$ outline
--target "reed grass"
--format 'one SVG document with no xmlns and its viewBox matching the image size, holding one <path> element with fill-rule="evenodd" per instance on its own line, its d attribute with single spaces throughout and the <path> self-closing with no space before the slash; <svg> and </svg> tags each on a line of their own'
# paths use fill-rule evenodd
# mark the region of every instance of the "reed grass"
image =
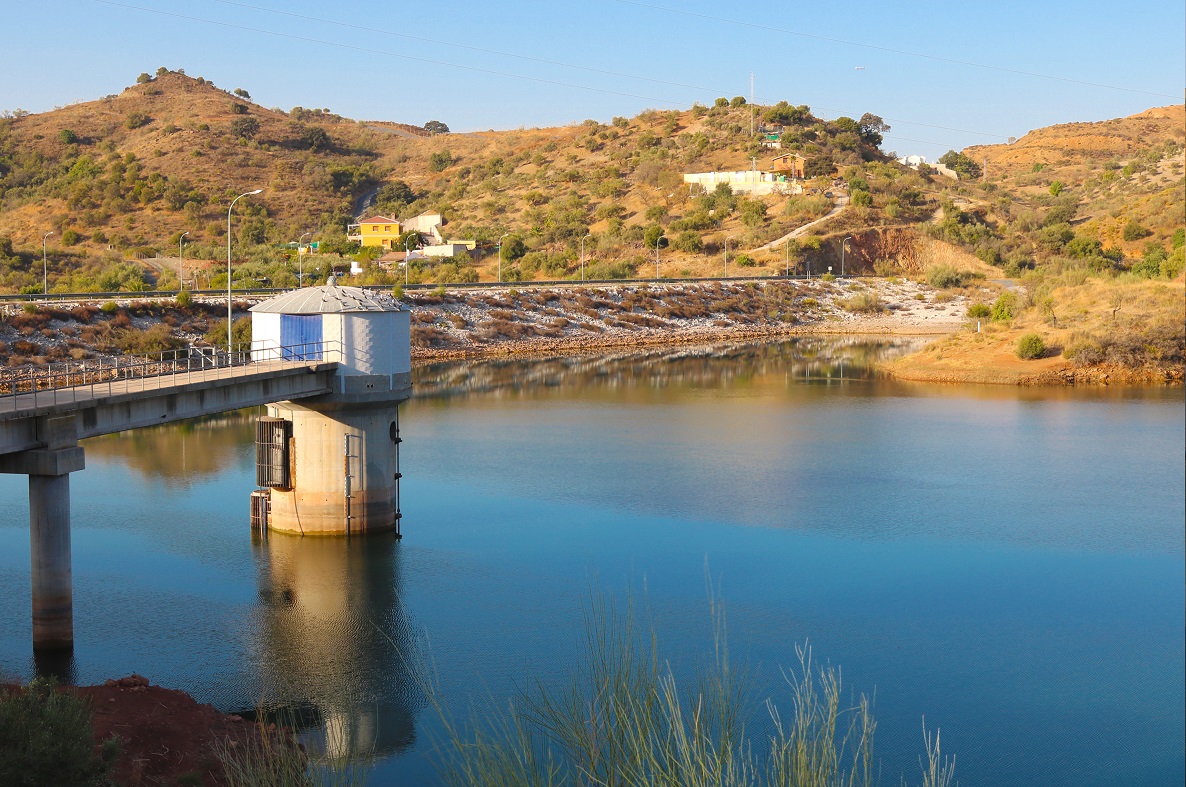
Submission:
<svg viewBox="0 0 1186 787">
<path fill-rule="evenodd" d="M 538 682 L 514 696 L 504 707 L 494 701 L 464 722 L 458 722 L 435 696 L 432 701 L 443 718 L 443 738 L 435 750 L 442 781 L 448 785 L 617 787 L 623 785 L 666 787 L 869 787 L 877 783 L 873 743 L 876 726 L 869 697 L 848 697 L 838 668 L 815 664 L 809 645 L 796 646 L 797 666 L 783 672 L 785 697 L 758 698 L 751 675 L 729 663 L 724 606 L 710 591 L 712 654 L 691 681 L 680 680 L 670 663 L 662 658 L 654 629 L 642 626 L 632 601 L 623 607 L 595 592 L 585 617 L 584 657 L 567 682 L 558 687 Z M 938 730 L 932 738 L 924 727 L 923 787 L 951 787 L 955 764 L 940 757 Z M 770 722 L 759 735 L 750 731 L 746 724 L 765 710 Z M 790 702 L 788 714 L 780 708 L 779 699 Z"/>
</svg>

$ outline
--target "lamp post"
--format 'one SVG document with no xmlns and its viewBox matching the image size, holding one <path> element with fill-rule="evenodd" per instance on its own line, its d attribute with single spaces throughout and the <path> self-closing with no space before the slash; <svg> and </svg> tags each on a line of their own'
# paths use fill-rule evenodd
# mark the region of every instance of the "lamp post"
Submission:
<svg viewBox="0 0 1186 787">
<path fill-rule="evenodd" d="M 581 267 L 581 280 L 585 282 L 585 240 L 591 236 L 591 232 L 581 239 L 581 261 L 580 259 Z"/>
<path fill-rule="evenodd" d="M 663 237 L 661 233 L 656 239 L 655 277 L 657 281 L 659 278 L 660 252 L 660 244 Z"/>
<path fill-rule="evenodd" d="M 233 326 L 232 319 L 232 267 L 231 252 L 232 248 L 231 219 L 231 212 L 236 202 L 243 197 L 261 193 L 263 189 L 258 189 L 241 194 L 234 199 L 228 208 L 227 231 L 227 264 L 228 280 L 227 284 L 228 292 L 227 312 L 228 316 L 227 323 L 228 335 L 227 339 L 228 353 L 228 364 L 233 351 L 232 340 L 232 330 Z"/>
<path fill-rule="evenodd" d="M 408 285 L 408 264 L 405 256 L 405 261 L 400 263 L 400 267 L 403 267 L 405 272 L 405 290 Z"/>
<path fill-rule="evenodd" d="M 55 234 L 54 231 L 50 231 L 43 236 L 43 295 L 48 295 L 47 278 L 47 266 L 46 243 L 46 239 L 51 235 Z"/>
<path fill-rule="evenodd" d="M 183 260 L 183 239 L 188 235 L 188 231 L 183 233 L 179 238 L 179 292 L 184 289 Z"/>
<path fill-rule="evenodd" d="M 725 239 L 724 246 L 724 278 L 727 278 L 728 242 L 731 239 L 735 238 L 735 236 L 729 236 Z"/>
<path fill-rule="evenodd" d="M 497 281 L 501 284 L 502 251 L 502 243 L 504 238 L 508 237 L 512 233 L 506 233 L 499 237 L 498 248 L 498 268 Z"/>
<path fill-rule="evenodd" d="M 851 236 L 846 236 L 842 242 L 842 270 L 841 277 L 844 278 L 845 276 L 845 254 L 846 246 L 849 240 L 851 240 Z"/>
<path fill-rule="evenodd" d="M 305 237 L 311 235 L 313 232 L 306 232 L 301 235 L 298 241 L 298 259 L 299 263 L 298 278 L 298 286 L 303 288 L 303 262 L 304 250 L 303 241 Z"/>
</svg>

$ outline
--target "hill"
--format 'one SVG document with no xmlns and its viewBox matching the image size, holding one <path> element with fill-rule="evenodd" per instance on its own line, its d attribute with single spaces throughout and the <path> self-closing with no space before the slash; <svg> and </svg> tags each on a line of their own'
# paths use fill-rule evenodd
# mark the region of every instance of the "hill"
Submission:
<svg viewBox="0 0 1186 787">
<path fill-rule="evenodd" d="M 833 173 L 848 172 L 870 189 L 865 164 L 883 166 L 907 197 L 905 214 L 926 187 L 925 180 L 886 161 L 878 149 L 880 118 L 821 120 L 803 106 L 748 107 L 742 98 L 720 99 L 714 105 L 555 128 L 437 135 L 402 123 L 346 120 L 325 110 L 267 109 L 200 79 L 163 70 L 116 95 L 47 112 L 0 120 L 0 231 L 31 266 L 45 231 L 61 270 L 53 280 L 99 256 L 167 256 L 185 231 L 189 258 L 218 259 L 225 244 L 225 208 L 236 194 L 258 187 L 265 192 L 236 206 L 236 251 L 246 248 L 244 276 L 285 277 L 276 247 L 310 232 L 330 251 L 352 252 L 344 236 L 356 205 L 374 196 L 373 209 L 405 218 L 430 209 L 445 214 L 448 236 L 477 240 L 476 259 L 455 261 L 453 270 L 475 264 L 485 277 L 494 275 L 490 255 L 507 232 L 517 237 L 506 274 L 513 277 L 573 275 L 579 265 L 580 239 L 591 233 L 587 256 L 602 275 L 624 275 L 654 253 L 654 233 L 666 233 L 661 243 L 667 274 L 713 272 L 726 237 L 734 250 L 755 247 L 830 211 L 834 201 L 823 196 Z M 793 196 L 693 195 L 681 179 L 685 171 L 750 169 L 751 161 L 773 155 L 750 130 L 751 121 L 781 132 L 783 146 L 806 157 L 816 193 Z M 0 287 L 35 287 L 35 276 L 0 275 Z M 739 261 L 780 267 L 776 253 Z M 415 275 L 449 277 L 449 270 L 427 272 L 416 266 Z"/>
</svg>

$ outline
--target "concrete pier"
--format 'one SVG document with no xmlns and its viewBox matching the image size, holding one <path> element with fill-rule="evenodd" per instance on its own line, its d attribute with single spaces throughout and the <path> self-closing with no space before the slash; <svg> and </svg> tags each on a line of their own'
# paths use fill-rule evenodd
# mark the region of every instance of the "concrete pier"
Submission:
<svg viewBox="0 0 1186 787">
<path fill-rule="evenodd" d="M 344 405 L 339 403 L 307 401 L 300 403 L 287 402 L 269 406 L 268 415 L 291 421 L 290 479 L 291 488 L 271 488 L 268 525 L 271 530 L 308 535 L 355 535 L 399 530 L 398 409 L 396 403 Z"/>
<path fill-rule="evenodd" d="M 73 648 L 72 587 L 69 474 L 56 476 L 29 475 L 30 532 L 33 645 L 35 649 Z"/>
</svg>

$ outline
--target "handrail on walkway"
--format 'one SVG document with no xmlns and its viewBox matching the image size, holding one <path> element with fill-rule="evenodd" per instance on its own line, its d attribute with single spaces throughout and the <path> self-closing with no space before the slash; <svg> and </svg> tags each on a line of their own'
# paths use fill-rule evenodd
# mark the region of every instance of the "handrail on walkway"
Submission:
<svg viewBox="0 0 1186 787">
<path fill-rule="evenodd" d="M 245 367 L 255 365 L 266 366 L 279 363 L 283 367 L 315 361 L 335 361 L 340 359 L 341 350 L 339 341 L 321 341 L 282 346 L 259 343 L 237 345 L 229 351 L 211 348 L 185 348 L 160 352 L 155 356 L 121 356 L 0 368 L 0 413 L 18 411 L 18 397 L 32 394 L 32 401 L 21 402 L 27 407 L 73 403 L 125 391 L 130 380 L 155 380 L 157 390 L 173 385 L 173 378 L 200 372 L 202 381 L 224 379 L 240 375 Z M 124 383 L 122 391 L 115 390 L 118 383 Z"/>
</svg>

